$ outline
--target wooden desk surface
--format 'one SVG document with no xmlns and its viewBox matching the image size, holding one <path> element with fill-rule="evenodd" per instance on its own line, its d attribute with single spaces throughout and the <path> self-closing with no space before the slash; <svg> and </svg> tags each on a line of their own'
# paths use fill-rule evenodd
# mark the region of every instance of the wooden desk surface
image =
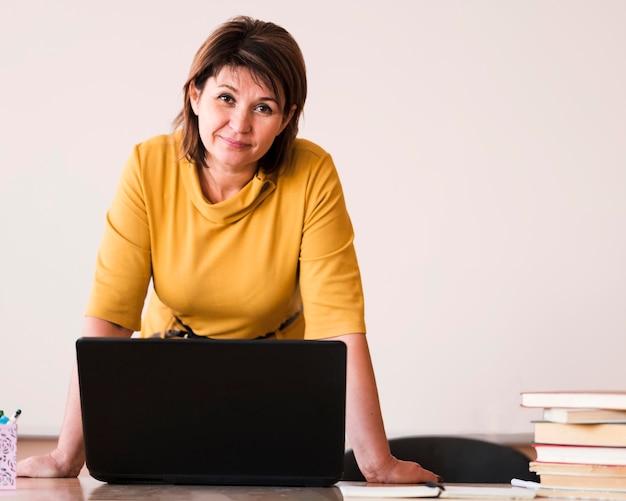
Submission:
<svg viewBox="0 0 626 501">
<path fill-rule="evenodd" d="M 88 476 L 81 475 L 77 478 L 69 479 L 41 479 L 17 478 L 17 489 L 12 491 L 0 491 L 0 501 L 7 499 L 23 501 L 45 501 L 49 500 L 76 501 L 98 500 L 169 501 L 205 500 L 210 501 L 268 501 L 278 499 L 282 501 L 339 501 L 343 499 L 340 490 L 336 487 L 324 488 L 211 486 L 151 485 L 116 485 L 103 483 Z"/>
<path fill-rule="evenodd" d="M 115 485 L 103 483 L 89 476 L 85 467 L 79 477 L 71 479 L 41 479 L 17 478 L 17 490 L 4 491 L 0 490 L 0 501 L 9 500 L 34 501 L 85 501 L 89 500 L 112 501 L 122 500 L 147 501 L 175 501 L 213 500 L 220 501 L 262 501 L 278 499 L 282 501 L 339 501 L 343 499 L 339 488 L 242 487 L 228 486 L 125 485 Z M 18 460 L 36 454 L 48 453 L 56 443 L 56 439 L 48 439 L 19 439 L 18 444 Z"/>
<path fill-rule="evenodd" d="M 18 478 L 17 489 L 10 491 L 0 491 L 0 501 L 8 500 L 29 501 L 85 501 L 89 500 L 112 501 L 124 500 L 143 501 L 192 501 L 196 500 L 217 501 L 340 501 L 344 499 L 338 486 L 324 488 L 314 487 L 270 487 L 248 486 L 154 485 L 116 485 L 103 483 L 88 476 L 81 475 L 77 478 L 69 479 L 42 479 Z M 511 486 L 473 484 L 473 487 L 490 488 L 511 488 Z M 448 484 L 448 491 L 457 485 L 457 489 L 464 489 L 464 484 Z M 471 501 L 482 501 L 473 491 Z M 367 498 L 356 498 L 350 497 L 345 500 L 364 501 Z M 493 495 L 486 496 L 483 501 L 493 501 Z M 446 499 L 456 499 L 452 492 Z M 503 496 L 500 501 L 506 501 Z M 461 496 L 466 500 L 468 496 Z"/>
</svg>

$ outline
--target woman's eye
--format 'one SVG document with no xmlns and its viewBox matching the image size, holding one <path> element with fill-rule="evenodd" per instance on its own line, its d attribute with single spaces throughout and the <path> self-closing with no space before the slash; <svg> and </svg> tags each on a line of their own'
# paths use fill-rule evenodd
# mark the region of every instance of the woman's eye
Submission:
<svg viewBox="0 0 626 501">
<path fill-rule="evenodd" d="M 226 103 L 232 103 L 234 100 L 232 96 L 228 94 L 222 94 L 218 96 L 218 100 L 220 100 Z"/>
<path fill-rule="evenodd" d="M 272 114 L 273 112 L 273 110 L 269 105 L 265 104 L 260 104 L 256 106 L 257 111 L 258 111 L 264 114 Z"/>
</svg>

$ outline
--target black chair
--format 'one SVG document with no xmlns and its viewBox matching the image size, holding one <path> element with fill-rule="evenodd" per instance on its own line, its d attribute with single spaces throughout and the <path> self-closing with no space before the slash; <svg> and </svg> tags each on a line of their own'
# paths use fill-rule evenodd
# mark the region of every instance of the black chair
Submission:
<svg viewBox="0 0 626 501">
<path fill-rule="evenodd" d="M 392 454 L 399 459 L 415 461 L 425 468 L 439 475 L 445 483 L 490 483 L 509 484 L 512 478 L 539 482 L 539 477 L 533 472 L 529 471 L 529 458 L 521 452 L 509 446 L 471 438 L 452 436 L 414 436 L 390 439 L 389 443 Z M 348 450 L 345 455 L 343 481 L 365 481 L 358 467 L 352 450 Z"/>
</svg>

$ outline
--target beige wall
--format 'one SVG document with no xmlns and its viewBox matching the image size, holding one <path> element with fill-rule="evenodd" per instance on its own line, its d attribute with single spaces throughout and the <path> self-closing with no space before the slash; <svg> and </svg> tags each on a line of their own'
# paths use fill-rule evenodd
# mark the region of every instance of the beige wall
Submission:
<svg viewBox="0 0 626 501">
<path fill-rule="evenodd" d="M 339 168 L 356 231 L 365 288 L 369 333 L 389 435 L 425 433 L 527 434 L 536 412 L 519 408 L 519 391 L 537 389 L 624 388 L 626 329 L 626 131 L 625 2 L 618 0 L 472 1 L 420 0 L 298 2 L 114 1 L 95 3 L 75 0 L 0 2 L 0 229 L 0 300 L 2 377 L 0 407 L 24 409 L 20 433 L 54 435 L 60 428 L 74 340 L 79 333 L 105 213 L 123 164 L 133 144 L 168 129 L 179 107 L 180 90 L 195 49 L 218 23 L 235 14 L 246 13 L 285 25 L 302 45 L 310 74 L 310 95 L 301 133 L 331 151 Z"/>
</svg>

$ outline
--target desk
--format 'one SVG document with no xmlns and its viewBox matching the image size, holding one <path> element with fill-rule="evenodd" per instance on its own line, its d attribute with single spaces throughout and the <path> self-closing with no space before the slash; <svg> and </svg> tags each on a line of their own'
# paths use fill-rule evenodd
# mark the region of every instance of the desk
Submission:
<svg viewBox="0 0 626 501">
<path fill-rule="evenodd" d="M 103 483 L 88 476 L 81 475 L 77 478 L 67 479 L 42 479 L 18 478 L 16 491 L 0 491 L 0 501 L 8 500 L 29 501 L 86 501 L 90 500 L 109 501 L 125 500 L 142 501 L 192 501 L 196 500 L 211 501 L 339 501 L 343 499 L 339 489 L 335 487 L 327 488 L 265 487 L 156 485 L 115 485 Z"/>
<path fill-rule="evenodd" d="M 27 501 L 86 501 L 90 500 L 111 501 L 123 500 L 146 501 L 193 501 L 197 500 L 236 501 L 272 501 L 277 499 L 281 501 L 341 501 L 343 498 L 338 488 L 302 488 L 211 486 L 112 485 L 103 483 L 89 476 L 87 469 L 83 468 L 80 477 L 69 479 L 41 479 L 17 478 L 17 490 L 7 491 L 0 491 L 0 501 L 10 500 Z M 56 443 L 56 438 L 25 439 L 21 437 L 18 442 L 18 460 L 37 454 L 49 453 Z"/>
</svg>

